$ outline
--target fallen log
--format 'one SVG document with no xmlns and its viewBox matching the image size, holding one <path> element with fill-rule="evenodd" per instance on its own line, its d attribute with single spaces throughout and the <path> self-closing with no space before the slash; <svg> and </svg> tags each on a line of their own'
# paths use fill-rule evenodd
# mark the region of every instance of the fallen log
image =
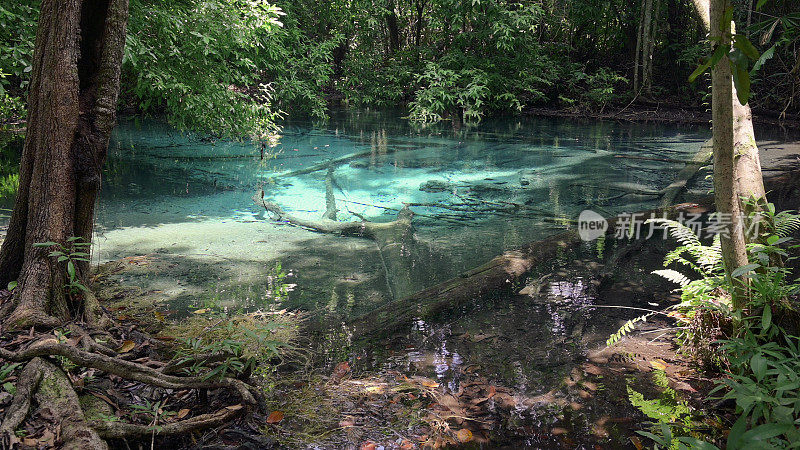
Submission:
<svg viewBox="0 0 800 450">
<path fill-rule="evenodd" d="M 265 199 L 263 190 L 259 190 L 253 197 L 254 202 L 277 216 L 278 220 L 291 225 L 322 233 L 370 239 L 374 241 L 381 258 L 389 290 L 393 299 L 401 298 L 419 289 L 419 280 L 425 278 L 418 274 L 419 270 L 415 264 L 418 260 L 431 257 L 429 250 L 426 246 L 417 245 L 412 224 L 413 212 L 405 205 L 398 213 L 395 220 L 390 222 L 350 221 L 336 221 L 325 218 L 318 220 L 300 218 L 285 212 L 276 204 Z M 329 190 L 327 211 L 332 211 L 332 195 Z"/>
<path fill-rule="evenodd" d="M 422 319 L 428 318 L 465 303 L 511 293 L 520 285 L 536 266 L 553 259 L 562 251 L 581 242 L 577 231 L 569 231 L 527 245 L 518 250 L 507 252 L 474 269 L 463 273 L 459 276 L 378 308 L 349 322 L 357 335 L 363 338 L 391 334 L 401 327 Z M 785 209 L 797 208 L 797 194 L 800 190 L 800 169 L 765 178 L 765 184 L 773 200 Z M 649 217 L 652 213 L 657 217 L 676 218 L 679 213 L 713 209 L 713 196 L 706 196 L 693 203 L 686 203 L 639 213 L 637 217 Z M 613 233 L 622 216 L 609 219 L 606 235 Z M 629 251 L 627 247 L 622 250 L 622 258 Z M 634 251 L 637 243 L 632 243 Z"/>
<path fill-rule="evenodd" d="M 575 230 L 562 233 L 524 246 L 517 250 L 507 252 L 474 269 L 465 272 L 456 277 L 396 301 L 385 304 L 371 312 L 351 320 L 348 324 L 354 328 L 354 334 L 363 338 L 391 334 L 401 327 L 412 323 L 417 320 L 433 317 L 446 310 L 450 310 L 468 302 L 478 301 L 510 293 L 522 285 L 526 278 L 537 266 L 552 260 L 565 250 L 573 247 L 582 241 L 576 229 Z M 649 217 L 651 213 L 658 217 L 675 218 L 682 211 L 697 207 L 697 204 L 683 204 L 645 212 L 640 217 Z M 614 233 L 618 223 L 622 224 L 623 215 L 608 220 L 609 226 L 605 235 Z"/>
<path fill-rule="evenodd" d="M 695 177 L 702 167 L 710 161 L 713 153 L 712 142 L 710 138 L 703 144 L 698 152 L 694 156 L 678 174 L 674 182 L 662 191 L 662 199 L 660 205 L 661 209 L 673 204 L 686 187 L 689 182 Z"/>
</svg>

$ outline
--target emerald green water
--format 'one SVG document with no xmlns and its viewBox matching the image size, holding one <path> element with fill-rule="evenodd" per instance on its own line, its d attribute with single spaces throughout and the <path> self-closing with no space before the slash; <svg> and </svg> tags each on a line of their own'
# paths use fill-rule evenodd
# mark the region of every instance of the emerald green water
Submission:
<svg viewBox="0 0 800 450">
<path fill-rule="evenodd" d="M 526 119 L 489 120 L 474 128 L 455 132 L 447 124 L 418 129 L 397 116 L 374 113 L 341 114 L 318 126 L 305 122 L 286 122 L 279 144 L 262 160 L 260 146 L 251 143 L 209 142 L 174 131 L 162 123 L 122 121 L 114 132 L 107 171 L 97 215 L 97 255 L 100 261 L 155 252 L 165 258 L 191 258 L 198 271 L 189 282 L 195 289 L 178 289 L 168 300 L 179 309 L 197 303 L 197 293 L 214 291 L 227 306 L 258 306 L 263 274 L 277 262 L 293 273 L 296 289 L 286 306 L 315 311 L 323 309 L 347 316 L 367 312 L 376 306 L 485 262 L 503 251 L 571 227 L 581 210 L 591 208 L 607 215 L 650 208 L 657 204 L 658 194 L 710 133 L 699 127 Z M 406 203 L 414 213 L 415 238 L 424 248 L 410 256 L 411 283 L 392 293 L 392 281 L 373 242 L 364 239 L 327 236 L 277 223 L 250 199 L 258 186 L 264 187 L 265 197 L 298 217 L 317 220 L 324 214 L 326 169 L 289 177 L 288 173 L 338 159 L 331 176 L 340 220 L 390 221 Z M 347 155 L 362 155 L 342 161 Z"/>
</svg>

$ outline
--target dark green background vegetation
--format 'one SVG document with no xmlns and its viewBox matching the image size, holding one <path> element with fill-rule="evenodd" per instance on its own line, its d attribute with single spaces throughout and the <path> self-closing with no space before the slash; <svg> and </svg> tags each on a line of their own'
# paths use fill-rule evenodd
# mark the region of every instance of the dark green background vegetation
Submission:
<svg viewBox="0 0 800 450">
<path fill-rule="evenodd" d="M 690 85 L 686 80 L 705 54 L 704 36 L 689 0 L 574 0 L 467 0 L 350 0 L 275 2 L 252 0 L 133 0 L 123 74 L 122 109 L 128 112 L 163 115 L 176 126 L 219 135 L 260 136 L 270 132 L 279 113 L 325 117 L 330 107 L 407 107 L 410 119 L 430 122 L 444 118 L 474 122 L 488 114 L 513 113 L 536 107 L 560 108 L 582 113 L 626 105 L 630 102 L 704 108 L 708 81 L 702 78 Z M 799 35 L 800 5 L 790 0 L 771 1 L 758 11 L 745 0 L 735 7 L 738 22 L 764 54 L 760 70 L 754 73 L 752 107 L 757 111 L 796 113 L 795 92 L 798 86 L 798 61 L 794 47 Z M 22 117 L 38 12 L 36 1 L 26 0 L 0 3 L 0 122 L 13 123 Z M 646 7 L 652 6 L 651 32 L 640 44 L 651 43 L 652 68 L 634 90 L 638 40 Z"/>
</svg>

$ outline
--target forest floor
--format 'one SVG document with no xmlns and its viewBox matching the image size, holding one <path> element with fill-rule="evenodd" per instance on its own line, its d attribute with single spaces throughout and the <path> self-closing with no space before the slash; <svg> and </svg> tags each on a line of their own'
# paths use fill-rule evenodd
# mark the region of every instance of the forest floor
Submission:
<svg viewBox="0 0 800 450">
<path fill-rule="evenodd" d="M 711 118 L 710 108 L 685 107 L 672 103 L 664 103 L 650 102 L 646 104 L 637 103 L 626 105 L 610 105 L 600 108 L 531 107 L 524 110 L 524 114 L 532 116 L 566 118 L 582 120 L 613 120 L 631 122 L 684 123 L 691 124 L 710 124 Z M 756 125 L 767 125 L 796 130 L 800 124 L 800 117 L 793 115 L 780 117 L 771 112 L 763 111 L 754 111 L 753 118 Z"/>
</svg>

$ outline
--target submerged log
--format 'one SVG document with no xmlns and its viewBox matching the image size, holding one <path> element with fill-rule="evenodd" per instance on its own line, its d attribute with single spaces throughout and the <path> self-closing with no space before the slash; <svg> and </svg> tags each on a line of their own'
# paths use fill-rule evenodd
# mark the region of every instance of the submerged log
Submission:
<svg viewBox="0 0 800 450">
<path fill-rule="evenodd" d="M 676 199 L 683 191 L 691 180 L 695 177 L 702 167 L 710 162 L 713 152 L 713 147 L 712 140 L 710 139 L 705 142 L 694 156 L 678 174 L 675 181 L 662 191 L 663 195 L 661 200 L 660 207 L 664 208 L 675 203 Z"/>
<path fill-rule="evenodd" d="M 419 269 L 415 266 L 415 262 L 422 258 L 431 257 L 428 247 L 419 245 L 416 240 L 412 223 L 414 213 L 405 205 L 398 213 L 396 219 L 390 222 L 350 221 L 337 221 L 324 218 L 320 220 L 304 219 L 287 213 L 276 204 L 265 199 L 263 190 L 259 190 L 253 197 L 254 202 L 277 216 L 278 220 L 291 225 L 322 233 L 370 239 L 374 241 L 380 255 L 391 296 L 396 299 L 414 292 L 419 288 L 417 280 L 421 278 L 417 273 Z M 328 211 L 332 209 L 332 195 L 329 190 L 328 203 Z"/>
<path fill-rule="evenodd" d="M 356 335 L 363 338 L 391 334 L 399 328 L 410 324 L 417 320 L 425 319 L 467 303 L 509 294 L 522 285 L 530 273 L 538 266 L 554 259 L 562 252 L 580 243 L 581 238 L 575 229 L 524 246 L 518 250 L 508 251 L 484 264 L 451 279 L 396 301 L 388 303 L 372 311 L 349 322 L 354 328 Z M 682 204 L 671 207 L 643 212 L 641 217 L 649 217 L 651 213 L 658 217 L 675 218 L 682 211 L 697 207 L 697 204 Z M 608 220 L 609 225 L 605 235 L 613 234 L 618 223 L 623 224 L 623 215 Z"/>
</svg>

